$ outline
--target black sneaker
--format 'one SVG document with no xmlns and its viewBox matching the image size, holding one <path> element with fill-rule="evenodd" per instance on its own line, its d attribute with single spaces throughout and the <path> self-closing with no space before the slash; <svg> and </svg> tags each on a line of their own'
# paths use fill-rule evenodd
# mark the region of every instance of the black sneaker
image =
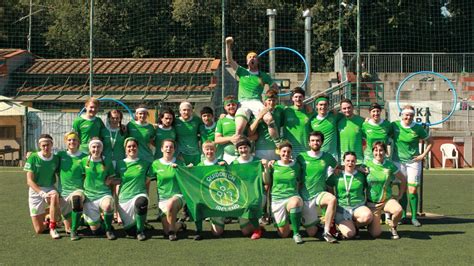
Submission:
<svg viewBox="0 0 474 266">
<path fill-rule="evenodd" d="M 329 243 L 336 243 L 338 242 L 336 238 L 334 236 L 327 232 L 324 232 L 323 235 L 322 235 L 325 240 Z"/>
<path fill-rule="evenodd" d="M 106 236 L 108 240 L 116 240 L 117 238 L 113 232 L 112 230 L 108 230 L 110 231 L 106 231 Z"/>
<path fill-rule="evenodd" d="M 144 232 L 141 232 L 137 234 L 137 238 L 139 241 L 143 241 L 146 240 L 146 236 Z"/>
</svg>

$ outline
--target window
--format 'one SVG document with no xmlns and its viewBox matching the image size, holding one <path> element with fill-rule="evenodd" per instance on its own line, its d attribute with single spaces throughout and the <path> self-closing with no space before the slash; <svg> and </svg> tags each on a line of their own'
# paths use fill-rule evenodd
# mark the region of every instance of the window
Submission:
<svg viewBox="0 0 474 266">
<path fill-rule="evenodd" d="M 16 135 L 15 137 L 16 130 L 15 126 L 0 126 L 0 139 L 15 139 Z"/>
</svg>

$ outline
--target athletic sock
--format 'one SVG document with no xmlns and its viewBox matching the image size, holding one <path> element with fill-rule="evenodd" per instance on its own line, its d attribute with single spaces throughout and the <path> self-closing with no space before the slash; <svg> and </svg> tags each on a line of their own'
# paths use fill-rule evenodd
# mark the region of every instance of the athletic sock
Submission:
<svg viewBox="0 0 474 266">
<path fill-rule="evenodd" d="M 111 213 L 106 213 L 108 212 L 104 213 L 104 223 L 105 231 L 109 231 L 112 230 L 112 223 L 114 214 L 113 212 Z"/>
<path fill-rule="evenodd" d="M 253 229 L 259 229 L 260 225 L 258 219 L 259 218 L 250 218 L 249 220 L 250 224 L 255 228 Z"/>
<path fill-rule="evenodd" d="M 407 193 L 404 193 L 401 198 L 399 202 L 402 208 L 402 218 L 406 218 L 406 211 L 408 203 L 407 197 Z"/>
<path fill-rule="evenodd" d="M 80 220 L 82 215 L 82 212 L 80 212 L 72 211 L 71 216 L 71 232 L 76 232 L 78 227 L 79 227 Z"/>
<path fill-rule="evenodd" d="M 412 214 L 412 220 L 416 219 L 417 217 L 418 198 L 418 194 L 409 194 L 410 199 L 410 207 Z"/>
<path fill-rule="evenodd" d="M 297 207 L 290 209 L 290 214 L 291 228 L 293 232 L 294 235 L 299 234 L 299 230 L 301 221 L 301 214 L 302 208 L 300 207 Z"/>
<path fill-rule="evenodd" d="M 56 221 L 50 220 L 49 225 L 49 227 L 51 230 L 56 229 Z"/>
<path fill-rule="evenodd" d="M 202 220 L 197 220 L 199 221 L 195 221 L 196 230 L 197 234 L 200 234 L 202 232 L 203 222 Z"/>
<path fill-rule="evenodd" d="M 140 233 L 144 232 L 146 217 L 146 215 L 140 215 L 136 214 L 135 217 L 136 222 L 137 234 Z"/>
</svg>

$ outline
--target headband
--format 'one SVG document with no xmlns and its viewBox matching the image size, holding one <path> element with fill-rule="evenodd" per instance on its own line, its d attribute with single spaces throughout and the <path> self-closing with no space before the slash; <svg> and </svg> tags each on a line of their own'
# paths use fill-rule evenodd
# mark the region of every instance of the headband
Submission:
<svg viewBox="0 0 474 266">
<path fill-rule="evenodd" d="M 72 136 L 73 138 L 79 140 L 79 137 L 77 133 L 75 132 L 71 132 L 67 134 L 66 135 L 66 140 Z"/>
<path fill-rule="evenodd" d="M 252 56 L 256 56 L 258 55 L 254 52 L 249 52 L 246 57 L 247 59 Z"/>
<path fill-rule="evenodd" d="M 38 144 L 45 141 L 49 141 L 49 142 L 53 143 L 52 139 L 48 138 L 41 138 L 38 140 Z"/>
<path fill-rule="evenodd" d="M 137 108 L 136 111 L 137 112 L 148 112 L 148 109 L 144 107 L 139 107 L 141 108 Z"/>
<path fill-rule="evenodd" d="M 406 109 L 402 110 L 401 114 L 415 114 L 415 111 L 410 109 Z"/>
<path fill-rule="evenodd" d="M 316 97 L 315 103 L 317 104 L 321 101 L 328 101 L 330 100 L 326 97 L 321 96 L 317 98 Z"/>
<path fill-rule="evenodd" d="M 95 139 L 90 141 L 88 146 L 90 150 L 92 146 L 94 144 L 99 144 L 102 148 L 103 146 L 103 144 L 101 140 Z"/>
<path fill-rule="evenodd" d="M 136 138 L 132 137 L 129 137 L 125 139 L 124 142 L 124 148 L 125 148 L 128 142 L 131 141 L 135 141 L 137 144 L 138 147 L 138 142 Z"/>
<path fill-rule="evenodd" d="M 226 106 L 228 104 L 233 103 L 238 104 L 238 101 L 235 99 L 228 99 L 230 100 L 225 100 L 224 102 L 224 106 Z"/>
</svg>

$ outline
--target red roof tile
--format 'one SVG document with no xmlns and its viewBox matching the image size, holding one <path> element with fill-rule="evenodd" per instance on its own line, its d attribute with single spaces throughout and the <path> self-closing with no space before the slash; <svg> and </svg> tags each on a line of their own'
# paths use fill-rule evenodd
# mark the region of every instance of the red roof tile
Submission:
<svg viewBox="0 0 474 266">
<path fill-rule="evenodd" d="M 95 74 L 211 74 L 216 71 L 220 63 L 220 59 L 208 58 L 155 58 L 143 59 L 121 58 L 98 58 L 94 60 L 94 66 Z M 25 72 L 29 74 L 87 74 L 89 71 L 89 63 L 88 59 L 36 59 L 32 66 Z"/>
<path fill-rule="evenodd" d="M 18 49 L 0 49 L 0 58 L 4 58 L 7 59 L 16 55 L 27 52 L 26 50 Z"/>
</svg>

